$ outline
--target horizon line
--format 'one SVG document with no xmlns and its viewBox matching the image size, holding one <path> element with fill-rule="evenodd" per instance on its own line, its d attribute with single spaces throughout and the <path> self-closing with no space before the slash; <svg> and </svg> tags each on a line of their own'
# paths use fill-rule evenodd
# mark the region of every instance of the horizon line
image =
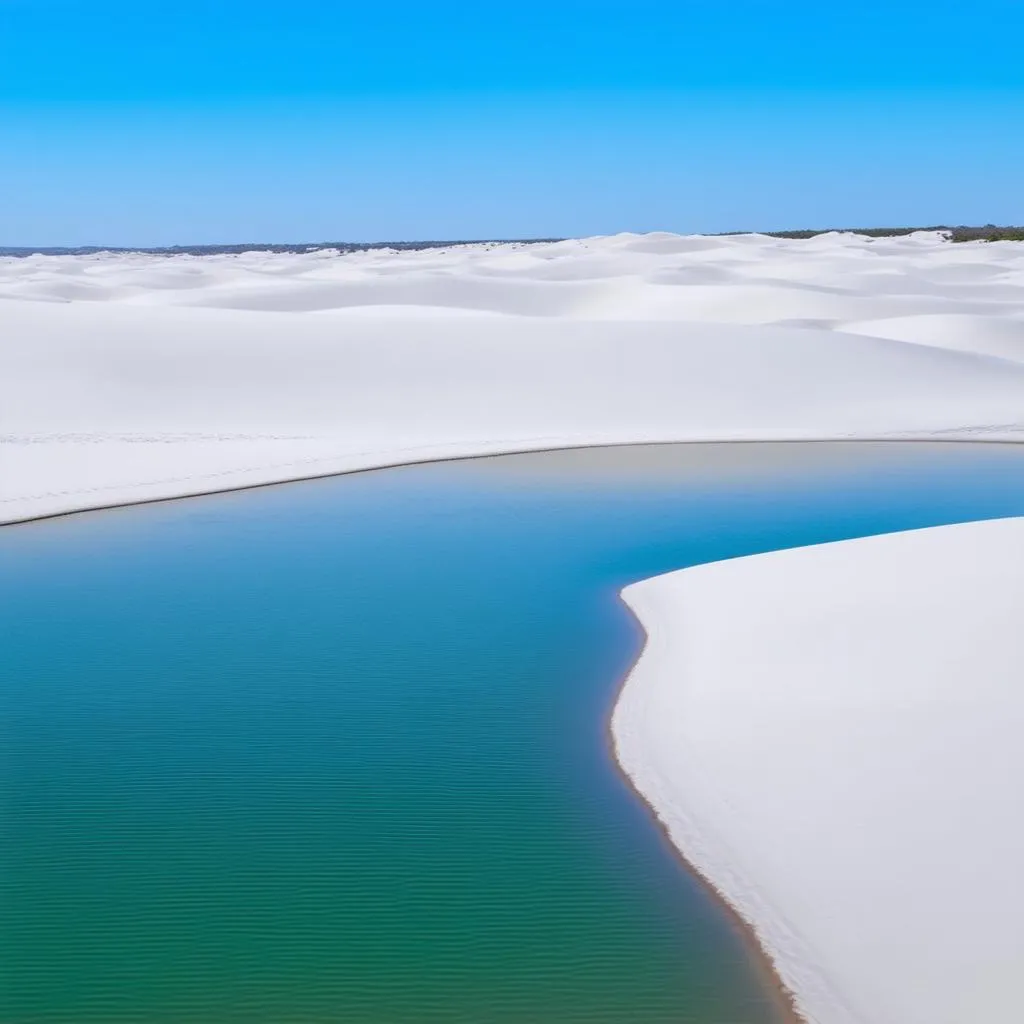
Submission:
<svg viewBox="0 0 1024 1024">
<path fill-rule="evenodd" d="M 598 236 L 562 236 L 515 238 L 441 239 L 370 241 L 270 242 L 228 242 L 138 246 L 91 244 L 62 246 L 0 245 L 0 256 L 59 255 L 87 255 L 111 253 L 219 255 L 255 251 L 305 252 L 335 249 L 349 252 L 379 249 L 417 250 L 469 245 L 543 244 Z M 896 237 L 920 231 L 941 231 L 949 233 L 954 241 L 981 240 L 1024 240 L 1024 226 L 986 224 L 982 225 L 960 225 L 940 224 L 924 226 L 792 229 L 770 231 L 682 232 L 664 232 L 699 237 L 727 237 L 748 234 L 761 234 L 769 237 L 802 239 L 833 232 L 865 235 L 869 237 Z M 616 232 L 615 234 L 648 234 L 656 232 Z"/>
</svg>

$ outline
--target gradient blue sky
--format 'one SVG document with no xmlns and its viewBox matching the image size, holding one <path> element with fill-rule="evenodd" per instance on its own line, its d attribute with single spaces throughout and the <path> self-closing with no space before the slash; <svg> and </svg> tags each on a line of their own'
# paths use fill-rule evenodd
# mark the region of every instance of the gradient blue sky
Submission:
<svg viewBox="0 0 1024 1024">
<path fill-rule="evenodd" d="M 874 224 L 1024 222 L 1024 0 L 860 0 L 516 0 L 359 0 L 0 0 L 0 244 L 121 244 L 561 236 L 633 230 L 715 231 Z"/>
</svg>

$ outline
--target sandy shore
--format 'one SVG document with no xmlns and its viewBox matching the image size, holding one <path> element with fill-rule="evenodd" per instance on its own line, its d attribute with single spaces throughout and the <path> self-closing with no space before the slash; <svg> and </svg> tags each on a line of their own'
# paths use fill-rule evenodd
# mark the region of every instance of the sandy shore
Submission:
<svg viewBox="0 0 1024 1024">
<path fill-rule="evenodd" d="M 623 596 L 645 626 L 649 641 L 615 709 L 613 728 L 619 760 L 684 855 L 754 929 L 807 1020 L 819 1024 L 949 1024 L 1013 1018 L 1024 961 L 1024 891 L 1018 876 L 1024 848 L 1017 793 L 1024 766 L 1020 737 L 1024 728 L 1024 633 L 1018 626 L 1024 599 L 1024 518 L 929 529 L 767 554 L 684 570 L 628 587 Z"/>
</svg>

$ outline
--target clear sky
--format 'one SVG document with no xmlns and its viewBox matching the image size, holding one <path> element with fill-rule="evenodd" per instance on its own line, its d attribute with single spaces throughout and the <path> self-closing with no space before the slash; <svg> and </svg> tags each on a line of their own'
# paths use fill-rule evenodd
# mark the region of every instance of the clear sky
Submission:
<svg viewBox="0 0 1024 1024">
<path fill-rule="evenodd" d="M 1024 0 L 218 0 L 0 0 L 0 244 L 129 244 L 559 236 L 634 230 L 712 231 L 885 224 L 1024 222 Z"/>
</svg>

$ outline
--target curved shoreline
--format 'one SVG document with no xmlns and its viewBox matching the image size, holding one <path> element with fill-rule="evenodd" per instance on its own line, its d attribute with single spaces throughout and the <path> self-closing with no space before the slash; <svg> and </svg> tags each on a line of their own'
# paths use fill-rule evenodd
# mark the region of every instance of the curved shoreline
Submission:
<svg viewBox="0 0 1024 1024">
<path fill-rule="evenodd" d="M 680 439 L 604 441 L 546 444 L 538 447 L 522 446 L 444 455 L 433 454 L 420 458 L 378 462 L 292 476 L 283 476 L 261 481 L 180 490 L 174 493 L 149 497 L 127 498 L 107 502 L 76 505 L 65 509 L 7 519 L 0 517 L 0 528 L 30 525 L 77 515 L 171 502 L 214 495 L 228 494 L 351 475 L 435 464 L 472 461 L 510 456 L 642 447 L 663 447 L 683 445 L 730 445 L 909 444 L 1011 446 L 1024 446 L 1024 437 L 970 434 L 971 428 L 959 428 L 949 434 L 923 436 L 919 434 L 849 435 L 831 437 L 826 434 L 804 437 L 783 436 L 737 437 L 695 437 Z M 117 489 L 123 485 L 111 485 L 110 489 Z"/>
<path fill-rule="evenodd" d="M 755 928 L 701 870 L 687 858 L 685 853 L 673 840 L 667 825 L 659 815 L 657 809 L 643 793 L 620 759 L 614 725 L 615 710 L 632 674 L 648 645 L 649 637 L 642 621 L 620 592 L 619 601 L 638 629 L 642 639 L 641 647 L 633 664 L 621 678 L 612 698 L 610 711 L 606 720 L 606 748 L 617 773 L 638 801 L 647 811 L 652 822 L 662 839 L 685 872 L 692 878 L 723 915 L 740 940 L 778 1015 L 779 1024 L 807 1024 L 806 1020 L 799 1012 L 794 994 L 781 977 L 775 962 L 760 938 Z"/>
<path fill-rule="evenodd" d="M 623 680 L 609 720 L 609 732 L 615 763 L 689 874 L 698 881 L 738 929 L 755 964 L 760 968 L 785 1024 L 823 1024 L 819 1017 L 811 1015 L 796 985 L 787 982 L 786 971 L 795 967 L 773 955 L 772 942 L 763 932 L 764 921 L 788 931 L 785 922 L 773 921 L 769 910 L 759 924 L 755 915 L 734 892 L 731 896 L 721 880 L 728 879 L 742 889 L 728 856 L 720 850 L 708 854 L 706 847 L 709 840 L 714 844 L 708 820 L 693 825 L 686 817 L 691 812 L 678 779 L 668 778 L 645 760 L 635 746 L 645 743 L 649 746 L 656 738 L 646 722 L 634 720 L 624 729 L 625 716 L 631 711 L 637 717 L 644 715 L 637 688 L 651 689 L 649 680 L 636 678 L 641 671 L 653 672 L 655 688 L 664 676 L 666 664 L 665 650 L 658 656 L 652 648 L 672 641 L 674 635 L 649 623 L 651 608 L 646 609 L 648 621 L 636 604 L 636 587 L 649 589 L 660 580 L 679 578 L 693 569 L 714 567 L 724 562 L 709 562 L 644 579 L 625 586 L 618 596 L 643 633 L 644 645 Z M 861 1024 L 861 1018 L 843 1006 L 834 1018 L 835 1024 Z M 805 949 L 795 955 L 796 969 L 807 966 Z M 830 993 L 837 1007 L 842 1007 L 838 993 Z M 632 740 L 634 747 L 630 755 L 623 752 Z M 670 797 L 679 795 L 678 805 L 673 806 Z M 673 709 L 663 708 L 659 721 Z M 720 873 L 717 883 L 714 879 L 715 868 Z M 831 986 L 817 978 L 826 990 Z M 742 562 L 744 557 L 725 561 Z M 753 889 L 755 902 L 760 895 Z M 799 940 L 789 935 L 799 947 Z M 710 817 L 705 807 L 705 819 Z"/>
</svg>

